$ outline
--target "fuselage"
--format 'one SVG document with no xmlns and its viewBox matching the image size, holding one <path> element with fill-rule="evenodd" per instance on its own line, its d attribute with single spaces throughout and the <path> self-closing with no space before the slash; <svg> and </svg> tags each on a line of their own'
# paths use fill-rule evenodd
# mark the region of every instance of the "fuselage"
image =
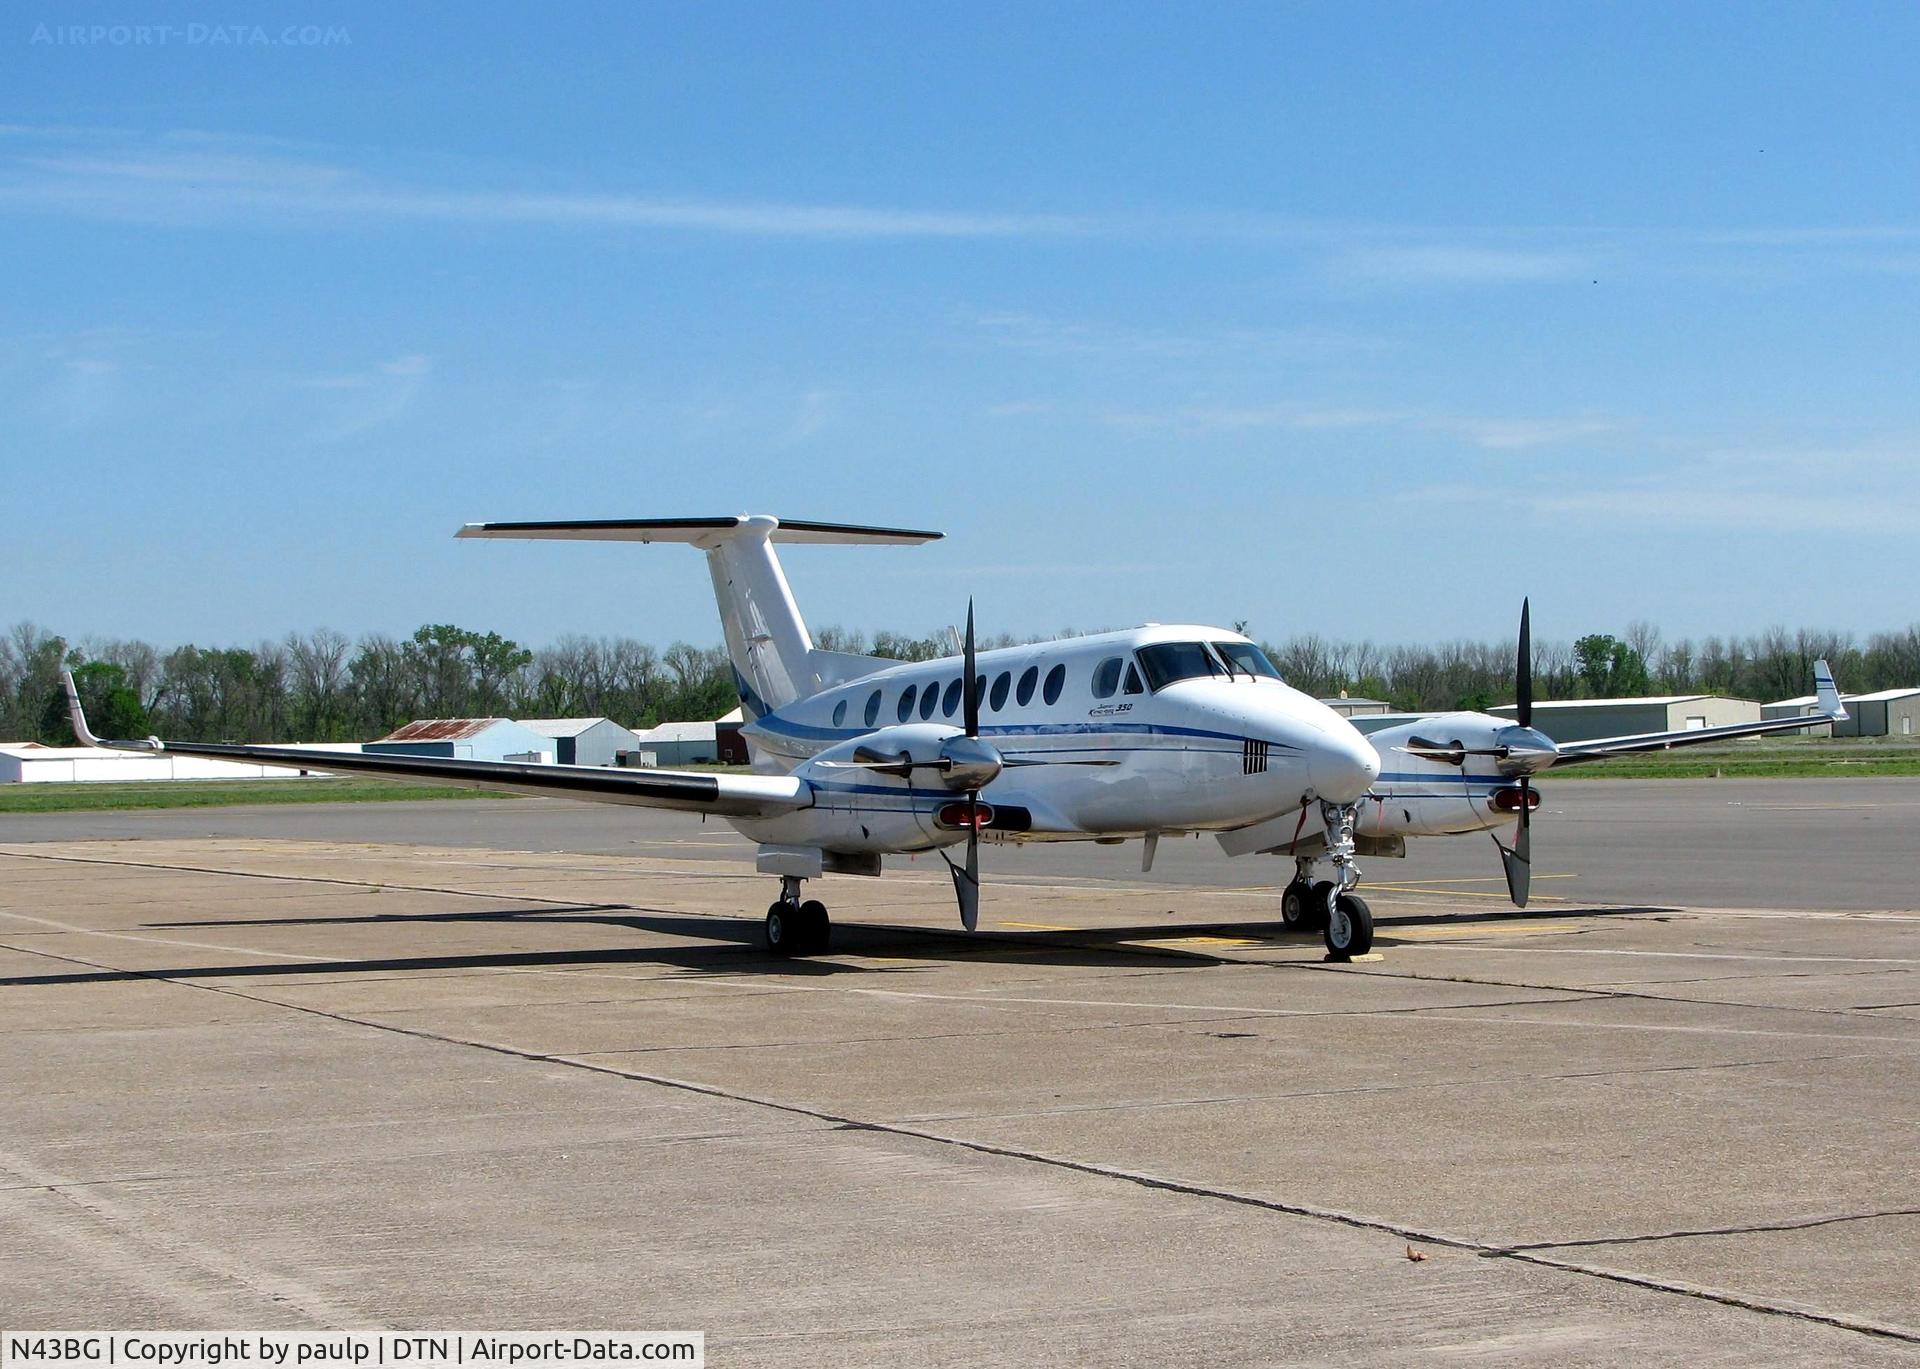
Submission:
<svg viewBox="0 0 1920 1369">
<path fill-rule="evenodd" d="M 980 795 L 1004 820 L 988 830 L 1004 839 L 1116 839 L 1158 832 L 1228 830 L 1296 811 L 1314 798 L 1349 804 L 1368 792 L 1380 768 L 1377 753 L 1343 716 L 1285 684 L 1256 646 L 1240 634 L 1199 626 L 1154 626 L 979 653 L 980 737 L 998 751 L 1006 766 Z M 843 851 L 921 849 L 951 843 L 958 833 L 940 817 L 957 793 L 921 770 L 904 777 L 857 768 L 856 754 L 922 753 L 958 731 L 962 718 L 962 659 L 957 656 L 887 668 L 765 712 L 742 727 L 757 771 L 803 775 L 816 793 L 812 811 L 742 828 L 764 842 L 822 842 Z"/>
</svg>

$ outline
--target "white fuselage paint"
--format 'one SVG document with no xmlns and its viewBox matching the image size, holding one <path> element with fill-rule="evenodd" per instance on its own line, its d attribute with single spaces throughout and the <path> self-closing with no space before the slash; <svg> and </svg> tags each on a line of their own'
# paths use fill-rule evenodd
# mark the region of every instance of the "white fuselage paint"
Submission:
<svg viewBox="0 0 1920 1369">
<path fill-rule="evenodd" d="M 1244 673 L 1183 679 L 1153 691 L 1136 668 L 1135 649 L 1168 642 L 1246 642 L 1242 636 L 1213 627 L 1157 627 L 981 652 L 976 673 L 986 681 L 980 708 L 980 736 L 998 750 L 1007 766 L 981 793 L 982 803 L 1028 814 L 1025 829 L 988 833 L 1012 840 L 1127 838 L 1156 832 L 1229 830 L 1300 812 L 1313 798 L 1352 803 L 1368 791 L 1380 767 L 1377 753 L 1343 716 L 1276 679 Z M 935 825 L 939 811 L 965 797 L 925 768 L 905 778 L 847 766 L 857 752 L 934 757 L 941 741 L 961 730 L 959 656 L 888 668 L 768 711 L 742 728 L 758 771 L 800 776 L 814 789 L 814 807 L 769 819 L 733 820 L 753 840 L 854 853 L 923 850 L 965 839 L 963 830 Z M 1095 695 L 1096 672 L 1118 659 L 1119 686 L 1109 695 Z"/>
</svg>

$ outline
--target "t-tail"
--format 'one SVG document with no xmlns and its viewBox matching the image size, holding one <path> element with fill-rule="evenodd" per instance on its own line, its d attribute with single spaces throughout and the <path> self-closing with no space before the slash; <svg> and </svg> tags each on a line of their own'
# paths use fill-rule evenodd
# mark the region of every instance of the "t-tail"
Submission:
<svg viewBox="0 0 1920 1369">
<path fill-rule="evenodd" d="M 814 645 L 772 543 L 867 543 L 915 545 L 941 538 L 939 532 L 779 519 L 765 514 L 712 518 L 469 523 L 459 530 L 458 537 L 685 543 L 705 550 L 740 703 L 749 720 L 893 662 L 823 650 Z"/>
</svg>

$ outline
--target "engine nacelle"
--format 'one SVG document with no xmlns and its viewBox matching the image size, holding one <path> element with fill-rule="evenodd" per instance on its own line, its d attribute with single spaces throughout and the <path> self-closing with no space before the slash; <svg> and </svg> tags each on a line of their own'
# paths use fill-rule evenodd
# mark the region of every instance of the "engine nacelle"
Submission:
<svg viewBox="0 0 1920 1369">
<path fill-rule="evenodd" d="M 983 788 L 999 775 L 1003 764 L 997 749 L 982 739 L 967 736 L 961 729 L 942 724 L 910 723 L 880 729 L 822 751 L 797 767 L 795 773 L 807 778 L 840 777 L 859 771 L 875 778 L 889 777 L 915 788 L 943 788 L 957 792 Z"/>
</svg>

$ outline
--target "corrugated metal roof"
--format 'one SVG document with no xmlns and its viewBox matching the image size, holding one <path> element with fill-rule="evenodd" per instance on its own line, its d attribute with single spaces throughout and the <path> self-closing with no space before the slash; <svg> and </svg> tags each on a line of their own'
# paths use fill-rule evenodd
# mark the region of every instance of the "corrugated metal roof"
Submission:
<svg viewBox="0 0 1920 1369">
<path fill-rule="evenodd" d="M 1888 702 L 1920 693 L 1920 688 L 1912 687 L 1899 687 L 1866 694 L 1842 696 L 1848 702 Z"/>
<path fill-rule="evenodd" d="M 583 734 L 599 724 L 613 721 L 604 717 L 587 717 L 582 718 L 532 719 L 518 719 L 520 725 L 542 735 L 553 738 L 576 737 Z"/>
<path fill-rule="evenodd" d="M 441 741 L 470 739 L 497 725 L 511 721 L 503 718 L 469 718 L 465 719 L 438 719 L 416 720 L 405 725 L 379 740 L 385 742 Z"/>
</svg>

